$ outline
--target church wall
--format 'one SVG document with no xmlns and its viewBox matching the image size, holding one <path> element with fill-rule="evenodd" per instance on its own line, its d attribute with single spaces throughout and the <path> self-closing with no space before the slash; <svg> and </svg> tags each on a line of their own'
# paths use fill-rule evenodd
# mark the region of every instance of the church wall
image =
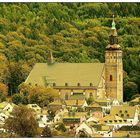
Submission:
<svg viewBox="0 0 140 140">
<path fill-rule="evenodd" d="M 85 94 L 85 98 L 90 98 L 91 97 L 95 99 L 97 98 L 97 89 L 87 89 L 89 88 L 85 89 L 85 87 L 83 90 L 81 86 L 81 89 L 77 89 L 77 90 L 73 88 L 65 89 L 57 89 L 56 91 L 59 93 L 60 97 L 60 98 L 64 99 L 68 98 L 68 100 L 70 96 L 73 95 L 74 91 L 76 93 L 83 93 L 84 96 Z"/>
</svg>

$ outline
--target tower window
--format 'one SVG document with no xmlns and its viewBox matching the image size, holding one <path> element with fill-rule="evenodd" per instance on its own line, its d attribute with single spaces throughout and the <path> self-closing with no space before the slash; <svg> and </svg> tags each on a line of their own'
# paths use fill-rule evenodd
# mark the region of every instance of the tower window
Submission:
<svg viewBox="0 0 140 140">
<path fill-rule="evenodd" d="M 68 86 L 68 83 L 65 83 L 65 86 Z"/>
<path fill-rule="evenodd" d="M 78 83 L 77 86 L 80 86 L 80 83 Z"/>
<path fill-rule="evenodd" d="M 110 77 L 110 81 L 113 81 L 113 78 L 111 74 Z"/>
</svg>

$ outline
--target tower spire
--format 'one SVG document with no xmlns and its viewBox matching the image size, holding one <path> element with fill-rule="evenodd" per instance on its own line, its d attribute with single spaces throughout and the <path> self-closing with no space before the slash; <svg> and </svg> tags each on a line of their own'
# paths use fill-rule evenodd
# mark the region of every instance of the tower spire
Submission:
<svg viewBox="0 0 140 140">
<path fill-rule="evenodd" d="M 112 27 L 111 29 L 116 29 L 115 24 L 116 26 L 114 19 L 114 14 L 113 16 Z"/>
<path fill-rule="evenodd" d="M 54 62 L 52 52 L 51 50 L 48 50 L 48 64 L 53 64 Z"/>
<path fill-rule="evenodd" d="M 119 49 L 118 40 L 118 36 L 116 28 L 116 24 L 114 18 L 114 14 L 113 17 L 112 23 L 111 32 L 109 38 L 109 45 L 107 46 L 107 50 L 108 48 L 113 49 Z"/>
</svg>

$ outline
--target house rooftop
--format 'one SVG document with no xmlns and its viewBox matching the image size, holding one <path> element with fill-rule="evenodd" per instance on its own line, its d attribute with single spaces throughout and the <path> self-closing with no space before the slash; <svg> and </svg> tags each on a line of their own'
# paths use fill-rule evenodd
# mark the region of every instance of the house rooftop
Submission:
<svg viewBox="0 0 140 140">
<path fill-rule="evenodd" d="M 94 107 L 92 108 L 96 107 L 94 108 L 98 107 L 102 107 L 97 103 L 93 103 L 88 106 L 89 107 Z"/>
<path fill-rule="evenodd" d="M 85 102 L 85 100 L 65 100 L 66 106 L 82 106 Z"/>
<path fill-rule="evenodd" d="M 110 112 L 111 115 L 115 115 L 124 118 L 122 119 L 134 118 L 135 110 L 136 112 L 136 107 L 134 106 L 125 106 L 121 105 L 119 106 L 112 106 Z"/>
<path fill-rule="evenodd" d="M 49 103 L 49 105 L 62 105 L 64 104 L 60 101 L 59 100 Z"/>
<path fill-rule="evenodd" d="M 0 109 L 4 109 L 8 104 L 8 102 L 4 102 L 0 103 Z"/>
<path fill-rule="evenodd" d="M 87 112 L 76 112 L 74 113 L 76 114 L 72 115 L 73 114 L 69 115 L 69 112 L 66 112 L 63 117 L 63 119 L 70 118 L 76 118 L 80 119 L 82 116 L 86 116 Z"/>
<path fill-rule="evenodd" d="M 129 102 L 139 102 L 140 104 L 140 97 L 138 97 L 134 99 Z"/>
<path fill-rule="evenodd" d="M 122 126 L 122 127 L 117 130 L 119 131 L 140 131 L 140 126 Z"/>
</svg>

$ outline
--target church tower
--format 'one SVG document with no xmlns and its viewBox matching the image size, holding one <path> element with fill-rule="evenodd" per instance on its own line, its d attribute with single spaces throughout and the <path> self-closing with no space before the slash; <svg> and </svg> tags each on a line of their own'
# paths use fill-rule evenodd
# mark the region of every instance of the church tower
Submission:
<svg viewBox="0 0 140 140">
<path fill-rule="evenodd" d="M 105 55 L 105 72 L 106 90 L 106 94 L 108 98 L 116 99 L 122 102 L 123 102 L 123 70 L 122 55 L 122 51 L 120 45 L 118 43 L 118 37 L 115 25 L 114 16 L 113 14 L 113 20 L 112 24 L 111 33 L 109 37 L 109 43 L 106 48 Z"/>
</svg>

